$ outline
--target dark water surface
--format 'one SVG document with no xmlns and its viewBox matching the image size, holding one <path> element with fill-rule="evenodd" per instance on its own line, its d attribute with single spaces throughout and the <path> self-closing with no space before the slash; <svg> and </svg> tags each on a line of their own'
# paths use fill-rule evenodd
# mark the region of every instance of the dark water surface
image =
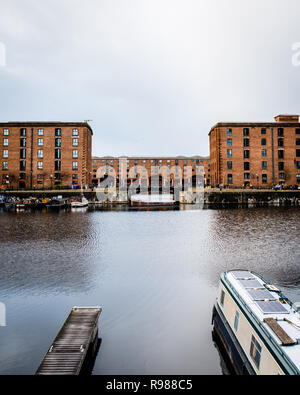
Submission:
<svg viewBox="0 0 300 395">
<path fill-rule="evenodd" d="M 211 338 L 211 314 L 217 291 L 219 276 L 222 271 L 235 268 L 244 268 L 256 271 L 280 287 L 293 301 L 300 300 L 300 210 L 296 208 L 286 209 L 194 210 L 158 212 L 103 212 L 99 211 L 48 213 L 0 213 L 0 241 L 1 245 L 0 264 L 0 301 L 6 305 L 7 315 L 7 327 L 0 327 L 0 374 L 33 374 L 70 310 L 74 306 L 100 305 L 104 308 L 99 324 L 99 333 L 102 343 L 95 365 L 94 374 L 222 374 L 219 355 Z"/>
</svg>

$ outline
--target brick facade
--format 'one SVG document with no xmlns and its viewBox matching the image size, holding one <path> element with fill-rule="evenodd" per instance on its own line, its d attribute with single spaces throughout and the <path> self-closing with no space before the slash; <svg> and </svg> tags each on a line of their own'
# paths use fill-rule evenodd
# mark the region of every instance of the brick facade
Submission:
<svg viewBox="0 0 300 395">
<path fill-rule="evenodd" d="M 91 127 L 86 123 L 48 122 L 13 122 L 9 123 L 0 123 L 0 153 L 1 157 L 0 170 L 0 184 L 2 189 L 11 188 L 41 189 L 46 188 L 51 188 L 58 184 L 72 187 L 72 185 L 89 185 L 91 181 L 92 131 Z"/>
<path fill-rule="evenodd" d="M 120 166 L 124 165 L 127 170 L 127 179 L 129 184 L 136 180 L 139 177 L 143 178 L 143 173 L 145 173 L 147 186 L 151 184 L 150 178 L 153 171 L 157 170 L 157 172 L 162 178 L 167 179 L 169 173 L 171 186 L 174 186 L 174 180 L 175 174 L 171 173 L 177 165 L 179 170 L 178 174 L 181 174 L 180 180 L 180 184 L 183 184 L 185 169 L 190 168 L 189 182 L 192 182 L 196 175 L 197 170 L 202 164 L 204 168 L 206 186 L 210 184 L 210 161 L 208 157 L 195 156 L 191 157 L 177 156 L 179 157 L 113 157 L 108 156 L 104 157 L 93 157 L 92 164 L 93 183 L 97 186 L 99 181 L 97 172 L 101 167 L 105 170 L 107 175 L 114 173 L 110 172 L 113 168 L 117 186 L 120 178 Z M 137 178 L 136 173 L 139 169 L 142 173 Z"/>
<path fill-rule="evenodd" d="M 294 115 L 279 115 L 275 117 L 275 122 L 266 123 L 259 122 L 243 123 L 221 122 L 213 126 L 209 134 L 210 142 L 211 176 L 211 186 L 224 185 L 235 187 L 251 186 L 256 187 L 270 187 L 277 184 L 300 185 L 300 128 L 299 117 Z"/>
</svg>

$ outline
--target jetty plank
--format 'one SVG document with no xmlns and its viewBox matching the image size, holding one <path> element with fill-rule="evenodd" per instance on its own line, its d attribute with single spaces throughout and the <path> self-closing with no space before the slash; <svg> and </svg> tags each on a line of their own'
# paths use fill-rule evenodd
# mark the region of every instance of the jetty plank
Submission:
<svg viewBox="0 0 300 395">
<path fill-rule="evenodd" d="M 35 375 L 79 375 L 81 371 L 84 362 L 87 356 L 90 346 L 92 346 L 98 336 L 98 323 L 99 317 L 102 311 L 102 307 L 74 307 L 67 318 L 55 339 L 49 349 L 37 370 Z"/>
</svg>

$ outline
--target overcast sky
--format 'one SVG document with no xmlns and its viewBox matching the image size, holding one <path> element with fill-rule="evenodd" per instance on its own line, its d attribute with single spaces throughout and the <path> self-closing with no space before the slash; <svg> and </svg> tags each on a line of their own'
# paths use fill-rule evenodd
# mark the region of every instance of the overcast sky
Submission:
<svg viewBox="0 0 300 395">
<path fill-rule="evenodd" d="M 208 131 L 217 121 L 269 121 L 279 113 L 300 113 L 300 67 L 292 64 L 292 44 L 300 41 L 300 0 L 67 0 L 0 0 L 0 42 L 5 45 L 6 65 L 0 64 L 0 121 L 37 121 L 41 120 L 74 121 L 90 120 L 94 131 L 93 155 L 209 155 Z"/>
</svg>

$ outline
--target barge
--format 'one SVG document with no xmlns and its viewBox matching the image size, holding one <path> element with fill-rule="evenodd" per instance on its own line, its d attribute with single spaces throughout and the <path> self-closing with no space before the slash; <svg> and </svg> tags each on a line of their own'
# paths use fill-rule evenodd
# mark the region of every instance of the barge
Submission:
<svg viewBox="0 0 300 395">
<path fill-rule="evenodd" d="M 300 304 L 291 302 L 277 287 L 271 284 L 258 274 L 248 270 L 234 270 L 225 272 L 221 276 L 218 297 L 214 306 L 212 319 L 213 329 L 213 334 L 219 338 L 236 374 L 243 375 L 300 375 Z"/>
</svg>

